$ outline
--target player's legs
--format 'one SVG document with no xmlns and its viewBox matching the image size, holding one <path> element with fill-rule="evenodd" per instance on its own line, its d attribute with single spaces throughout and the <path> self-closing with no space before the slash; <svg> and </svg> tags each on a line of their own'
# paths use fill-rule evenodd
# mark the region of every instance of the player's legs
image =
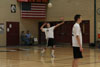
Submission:
<svg viewBox="0 0 100 67">
<path fill-rule="evenodd" d="M 74 59 L 72 63 L 72 67 L 78 67 L 78 63 L 79 59 Z"/>
<path fill-rule="evenodd" d="M 46 50 L 48 43 L 48 38 L 46 41 L 46 46 L 42 48 L 41 52 L 41 56 L 44 56 L 44 54 Z"/>
<path fill-rule="evenodd" d="M 54 59 L 55 55 L 55 44 L 51 49 L 51 55 Z"/>
<path fill-rule="evenodd" d="M 41 56 L 44 56 L 44 54 L 46 50 L 46 48 L 42 48 L 41 52 Z"/>
<path fill-rule="evenodd" d="M 79 47 L 73 47 L 73 53 L 74 59 L 72 63 L 72 67 L 78 67 L 78 63 L 80 62 L 78 62 L 80 58 L 83 58 L 82 53 L 83 52 L 81 52 Z"/>
<path fill-rule="evenodd" d="M 55 57 L 54 52 L 55 54 L 55 47 L 54 42 L 54 38 L 49 38 L 48 41 L 48 46 L 51 47 L 51 56 L 54 57 Z"/>
<path fill-rule="evenodd" d="M 49 46 L 53 47 L 51 49 L 51 55 L 54 59 L 55 55 L 55 48 L 56 46 L 54 44 L 54 39 L 51 39 L 50 42 L 51 45 Z"/>
</svg>

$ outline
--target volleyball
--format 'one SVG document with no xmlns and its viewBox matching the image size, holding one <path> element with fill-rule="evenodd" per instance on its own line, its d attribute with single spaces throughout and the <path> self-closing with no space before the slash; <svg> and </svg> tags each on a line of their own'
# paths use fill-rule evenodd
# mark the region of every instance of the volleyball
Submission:
<svg viewBox="0 0 100 67">
<path fill-rule="evenodd" d="M 53 6 L 52 3 L 48 3 L 48 7 L 51 8 Z"/>
</svg>

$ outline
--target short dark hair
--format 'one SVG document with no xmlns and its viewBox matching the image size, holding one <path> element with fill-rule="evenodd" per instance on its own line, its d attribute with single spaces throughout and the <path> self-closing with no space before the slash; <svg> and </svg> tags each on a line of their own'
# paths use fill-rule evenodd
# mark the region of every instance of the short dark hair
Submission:
<svg viewBox="0 0 100 67">
<path fill-rule="evenodd" d="M 75 22 L 79 19 L 81 15 L 80 14 L 77 14 L 77 16 L 76 14 L 74 18 Z"/>
</svg>

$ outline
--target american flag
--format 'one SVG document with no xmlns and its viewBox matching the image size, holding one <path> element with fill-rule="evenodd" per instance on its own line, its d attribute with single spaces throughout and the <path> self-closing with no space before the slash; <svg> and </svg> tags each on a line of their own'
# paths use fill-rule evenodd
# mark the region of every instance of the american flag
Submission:
<svg viewBox="0 0 100 67">
<path fill-rule="evenodd" d="M 16 0 L 19 2 L 34 2 L 37 3 L 35 2 L 42 3 L 48 3 L 50 1 L 48 0 Z"/>
<path fill-rule="evenodd" d="M 46 17 L 46 6 L 48 6 L 44 3 L 26 3 L 24 2 L 20 5 L 22 5 L 21 16 L 23 18 L 27 18 L 40 19 L 45 19 Z"/>
<path fill-rule="evenodd" d="M 18 0 L 18 2 L 28 2 L 30 0 Z"/>
</svg>

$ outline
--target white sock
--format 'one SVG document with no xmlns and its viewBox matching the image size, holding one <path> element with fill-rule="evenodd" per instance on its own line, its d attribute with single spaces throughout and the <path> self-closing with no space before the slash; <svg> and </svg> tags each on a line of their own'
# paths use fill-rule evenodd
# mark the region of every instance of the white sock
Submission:
<svg viewBox="0 0 100 67">
<path fill-rule="evenodd" d="M 45 49 L 44 49 L 40 52 L 43 53 L 45 52 Z"/>
<path fill-rule="evenodd" d="M 54 55 L 55 51 L 56 50 L 52 50 L 51 55 Z"/>
</svg>

